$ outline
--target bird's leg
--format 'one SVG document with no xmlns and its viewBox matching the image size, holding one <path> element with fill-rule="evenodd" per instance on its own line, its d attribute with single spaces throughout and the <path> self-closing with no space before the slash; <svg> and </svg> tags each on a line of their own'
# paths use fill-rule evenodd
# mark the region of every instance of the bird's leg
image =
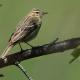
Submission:
<svg viewBox="0 0 80 80">
<path fill-rule="evenodd" d="M 22 53 L 23 50 L 20 43 L 19 44 L 21 51 Z"/>
<path fill-rule="evenodd" d="M 24 68 L 20 63 L 21 62 L 16 62 L 15 64 L 22 72 L 27 78 L 28 80 L 32 80 L 32 79 Z"/>
<path fill-rule="evenodd" d="M 27 42 L 24 42 L 31 47 L 32 49 L 33 47 L 33 46 Z"/>
</svg>

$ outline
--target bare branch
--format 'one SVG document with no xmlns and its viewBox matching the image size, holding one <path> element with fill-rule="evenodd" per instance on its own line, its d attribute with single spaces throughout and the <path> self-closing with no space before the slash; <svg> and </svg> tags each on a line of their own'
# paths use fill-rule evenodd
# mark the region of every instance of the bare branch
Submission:
<svg viewBox="0 0 80 80">
<path fill-rule="evenodd" d="M 0 59 L 0 68 L 2 68 L 8 66 L 16 64 L 14 63 L 18 61 L 20 62 L 24 60 L 25 60 L 37 57 L 50 54 L 54 53 L 63 52 L 66 50 L 72 49 L 78 47 L 76 46 L 80 45 L 80 38 L 73 38 L 71 39 L 70 39 L 58 42 L 52 42 L 44 45 L 33 47 L 32 49 L 28 49 L 21 52 L 16 52 L 18 53 L 11 54 L 6 57 L 7 59 L 7 63 L 5 63 L 3 59 Z"/>
</svg>

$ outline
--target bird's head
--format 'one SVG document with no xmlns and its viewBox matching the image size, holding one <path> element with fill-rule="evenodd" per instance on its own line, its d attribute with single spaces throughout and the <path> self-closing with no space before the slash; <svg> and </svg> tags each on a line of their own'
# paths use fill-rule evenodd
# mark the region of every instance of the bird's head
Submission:
<svg viewBox="0 0 80 80">
<path fill-rule="evenodd" d="M 48 12 L 42 11 L 39 9 L 35 8 L 34 7 L 30 13 L 30 15 L 34 17 L 38 17 L 42 18 L 45 14 L 48 14 Z"/>
</svg>

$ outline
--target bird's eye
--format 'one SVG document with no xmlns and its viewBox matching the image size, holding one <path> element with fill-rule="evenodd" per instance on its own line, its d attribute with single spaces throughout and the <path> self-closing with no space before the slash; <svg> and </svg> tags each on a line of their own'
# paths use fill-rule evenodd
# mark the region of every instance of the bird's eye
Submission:
<svg viewBox="0 0 80 80">
<path fill-rule="evenodd" d="M 39 14 L 39 12 L 36 12 L 36 14 Z"/>
</svg>

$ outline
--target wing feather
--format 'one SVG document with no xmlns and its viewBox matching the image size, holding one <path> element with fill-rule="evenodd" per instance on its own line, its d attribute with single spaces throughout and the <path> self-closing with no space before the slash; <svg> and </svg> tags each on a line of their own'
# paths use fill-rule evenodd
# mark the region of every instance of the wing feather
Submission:
<svg viewBox="0 0 80 80">
<path fill-rule="evenodd" d="M 31 33 L 37 29 L 37 28 L 36 24 L 35 26 L 33 25 L 31 26 L 26 27 L 22 28 L 24 27 L 18 29 L 17 31 L 16 29 L 16 33 L 15 31 L 11 37 L 10 41 L 8 42 L 11 42 L 13 44 L 19 42 L 17 41 L 21 41 L 25 38 L 23 37 L 28 37 Z"/>
</svg>

